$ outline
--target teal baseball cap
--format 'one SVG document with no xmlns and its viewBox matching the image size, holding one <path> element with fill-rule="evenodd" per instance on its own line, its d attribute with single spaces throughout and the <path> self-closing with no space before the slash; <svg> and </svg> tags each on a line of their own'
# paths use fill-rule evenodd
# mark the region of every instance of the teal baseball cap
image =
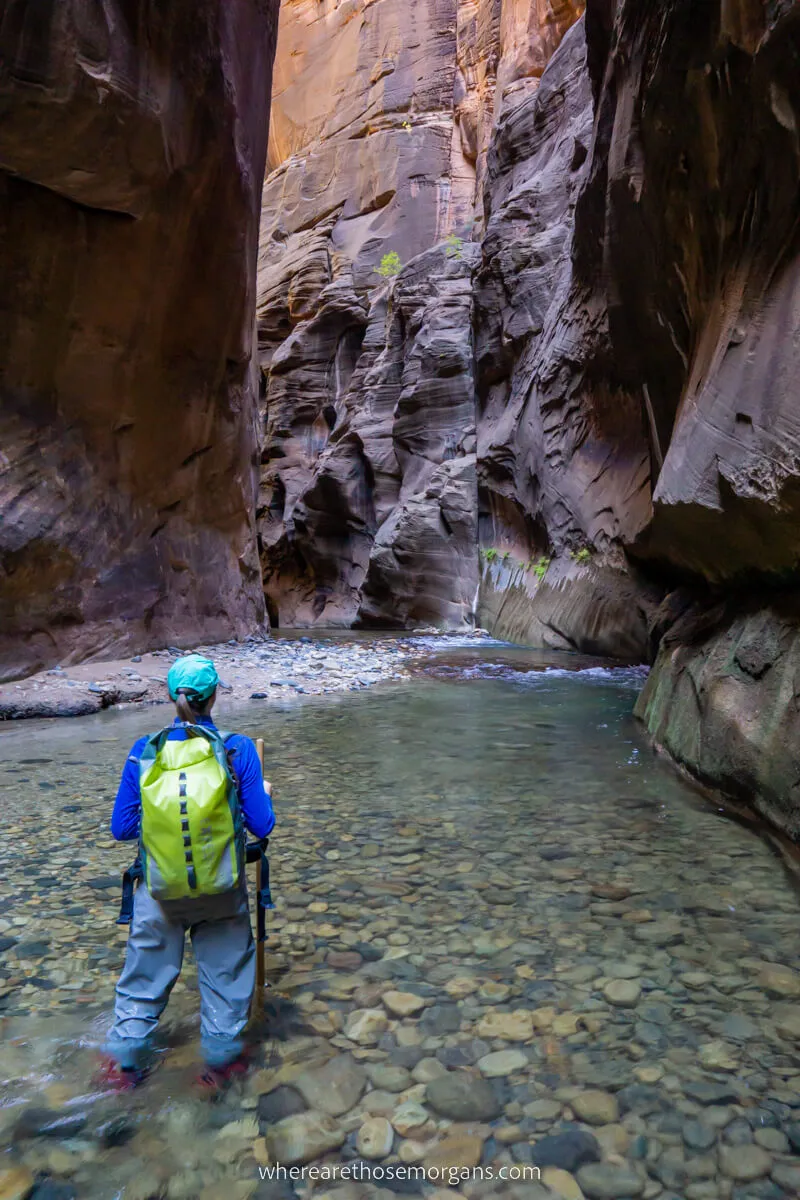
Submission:
<svg viewBox="0 0 800 1200">
<path fill-rule="evenodd" d="M 208 700 L 219 684 L 219 677 L 213 662 L 209 659 L 197 654 L 191 654 L 180 658 L 172 665 L 168 673 L 167 680 L 170 697 L 175 701 L 180 691 L 186 691 L 190 697 L 202 702 Z"/>
</svg>

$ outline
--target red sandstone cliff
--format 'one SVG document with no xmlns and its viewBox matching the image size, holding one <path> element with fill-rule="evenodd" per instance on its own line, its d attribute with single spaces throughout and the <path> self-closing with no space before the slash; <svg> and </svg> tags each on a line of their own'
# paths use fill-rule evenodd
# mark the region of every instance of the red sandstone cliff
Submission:
<svg viewBox="0 0 800 1200">
<path fill-rule="evenodd" d="M 270 0 L 177 0 L 172 4 L 8 1 L 0 12 L 0 674 L 20 673 L 56 661 L 250 631 L 263 617 L 263 598 L 253 532 L 258 440 L 253 341 L 257 239 L 278 1 Z"/>
<path fill-rule="evenodd" d="M 6 674 L 64 657 L 247 631 L 263 618 L 260 560 L 268 609 L 283 624 L 490 624 L 498 632 L 537 644 L 657 660 L 639 710 L 658 739 L 700 776 L 758 797 L 761 808 L 798 835 L 798 513 L 800 445 L 797 277 L 800 258 L 800 6 L 792 0 L 641 3 L 545 0 L 291 0 L 283 5 L 256 279 L 261 408 L 256 411 L 253 325 L 255 244 L 276 6 L 257 0 L 172 6 L 59 4 L 12 0 L 0 18 L 0 340 L 0 661 Z M 401 261 L 396 279 L 375 274 L 387 253 Z"/>
<path fill-rule="evenodd" d="M 268 175 L 264 190 L 259 278 L 259 343 L 265 378 L 265 440 L 258 524 L 267 598 L 272 617 L 284 624 L 419 623 L 470 624 L 478 591 L 476 438 L 469 282 L 477 248 L 468 241 L 482 225 L 482 189 L 494 119 L 512 97 L 535 90 L 548 59 L 584 4 L 542 0 L 393 0 L 316 3 L 291 0 L 282 6 Z M 400 280 L 388 287 L 375 270 L 390 252 L 410 267 Z M 449 236 L 450 242 L 430 258 L 427 253 Z"/>
<path fill-rule="evenodd" d="M 328 3 L 309 29 L 310 6 L 287 4 L 283 18 L 289 64 L 279 69 L 274 167 L 265 188 L 259 281 L 259 338 L 265 385 L 265 447 L 258 521 L 268 603 L 280 621 L 468 624 L 475 617 L 498 632 L 534 644 L 657 661 L 639 710 L 659 740 L 701 777 L 756 797 L 760 808 L 798 835 L 798 515 L 800 439 L 797 278 L 800 259 L 800 5 L 789 0 L 644 5 L 631 0 L 589 0 L 583 20 L 576 5 L 507 0 L 398 4 Z M 407 265 L 386 285 L 373 270 L 389 250 Z"/>
</svg>

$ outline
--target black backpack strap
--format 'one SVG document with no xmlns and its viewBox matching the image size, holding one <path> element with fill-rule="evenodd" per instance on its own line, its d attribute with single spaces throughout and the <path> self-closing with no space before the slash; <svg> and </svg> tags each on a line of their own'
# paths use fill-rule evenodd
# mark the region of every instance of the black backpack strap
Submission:
<svg viewBox="0 0 800 1200">
<path fill-rule="evenodd" d="M 116 925 L 131 925 L 133 911 L 134 883 L 143 880 L 144 873 L 140 858 L 138 856 L 134 862 L 122 875 L 122 889 L 120 913 Z"/>
</svg>

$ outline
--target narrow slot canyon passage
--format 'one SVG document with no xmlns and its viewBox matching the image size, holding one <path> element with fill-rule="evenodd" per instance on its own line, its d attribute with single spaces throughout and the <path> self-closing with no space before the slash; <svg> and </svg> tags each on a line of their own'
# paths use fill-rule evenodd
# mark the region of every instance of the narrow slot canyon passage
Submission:
<svg viewBox="0 0 800 1200">
<path fill-rule="evenodd" d="M 0 8 L 0 1200 L 788 1200 L 800 1190 L 800 0 L 7 0 Z"/>
</svg>

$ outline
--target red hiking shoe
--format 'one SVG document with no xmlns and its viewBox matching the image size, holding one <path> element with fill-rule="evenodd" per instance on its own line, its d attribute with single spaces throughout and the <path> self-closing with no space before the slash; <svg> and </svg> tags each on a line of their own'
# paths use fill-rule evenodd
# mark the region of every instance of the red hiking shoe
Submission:
<svg viewBox="0 0 800 1200">
<path fill-rule="evenodd" d="M 249 1068 L 249 1060 L 243 1055 L 222 1067 L 206 1067 L 196 1081 L 198 1090 L 203 1094 L 212 1096 L 225 1091 L 237 1080 L 245 1076 Z"/>
<path fill-rule="evenodd" d="M 104 1090 L 120 1092 L 133 1090 L 146 1080 L 149 1070 L 137 1068 L 123 1069 L 113 1058 L 105 1058 L 93 1078 L 93 1083 Z"/>
</svg>

